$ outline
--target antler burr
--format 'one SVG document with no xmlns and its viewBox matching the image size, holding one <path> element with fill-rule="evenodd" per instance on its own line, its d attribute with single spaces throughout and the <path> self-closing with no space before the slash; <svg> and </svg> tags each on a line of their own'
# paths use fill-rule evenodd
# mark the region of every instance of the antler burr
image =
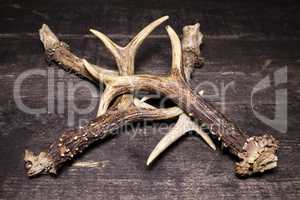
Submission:
<svg viewBox="0 0 300 200">
<path fill-rule="evenodd" d="M 147 27 L 125 47 L 120 47 L 114 43 L 102 33 L 92 30 L 95 35 L 100 38 L 113 55 L 116 60 L 120 73 L 116 73 L 112 71 L 103 69 L 75 56 L 67 49 L 65 44 L 60 41 L 52 35 L 53 39 L 49 41 L 55 48 L 50 45 L 45 44 L 46 39 L 44 33 L 51 30 L 42 31 L 42 40 L 50 58 L 56 61 L 60 64 L 77 72 L 91 80 L 98 80 L 106 84 L 106 89 L 101 98 L 100 105 L 100 112 L 99 116 L 84 128 L 71 131 L 62 134 L 60 138 L 52 144 L 47 152 L 40 153 L 39 156 L 34 156 L 32 152 L 26 151 L 25 158 L 28 175 L 31 176 L 41 173 L 54 173 L 66 160 L 71 159 L 78 153 L 82 151 L 90 144 L 96 140 L 102 139 L 114 130 L 127 123 L 142 119 L 164 119 L 180 115 L 183 110 L 187 118 L 192 117 L 209 126 L 210 132 L 218 138 L 224 146 L 228 148 L 230 152 L 242 160 L 237 163 L 235 169 L 237 174 L 244 176 L 274 168 L 277 164 L 277 159 L 276 152 L 278 147 L 278 143 L 271 135 L 255 136 L 250 137 L 243 132 L 212 106 L 190 88 L 188 82 L 192 67 L 186 68 L 185 62 L 195 64 L 195 61 L 187 62 L 182 54 L 182 47 L 179 38 L 173 29 L 169 26 L 166 27 L 172 46 L 172 67 L 169 75 L 156 76 L 152 75 L 134 75 L 134 59 L 136 51 L 148 34 L 157 26 L 168 17 L 158 19 Z M 121 98 L 137 90 L 158 91 L 165 95 L 175 103 L 180 108 L 153 108 L 144 102 L 137 99 L 133 100 L 134 104 L 130 103 L 128 109 L 124 110 L 115 109 L 114 107 L 108 109 L 110 102 L 116 98 Z M 204 137 L 210 146 L 214 147 L 208 137 Z M 194 131 L 198 125 L 189 124 Z M 133 95 L 124 98 L 134 99 Z M 44 30 L 48 28 L 43 25 Z M 180 116 L 179 120 L 185 117 Z"/>
</svg>

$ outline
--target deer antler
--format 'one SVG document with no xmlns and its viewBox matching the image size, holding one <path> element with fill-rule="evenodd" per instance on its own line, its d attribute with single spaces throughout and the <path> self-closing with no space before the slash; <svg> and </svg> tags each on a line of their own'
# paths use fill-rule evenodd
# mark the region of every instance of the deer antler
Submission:
<svg viewBox="0 0 300 200">
<path fill-rule="evenodd" d="M 136 53 L 138 49 L 146 37 L 158 26 L 169 18 L 168 16 L 164 16 L 154 21 L 147 26 L 134 37 L 125 47 L 121 47 L 115 43 L 105 35 L 102 33 L 92 29 L 89 30 L 100 39 L 115 58 L 120 74 L 121 75 L 133 75 L 135 70 L 134 63 Z M 105 91 L 101 96 L 99 107 L 98 111 L 97 116 L 104 114 L 108 108 L 110 103 L 111 103 L 112 99 L 110 99 L 112 91 L 112 88 L 108 87 Z M 124 110 L 133 105 L 133 95 L 123 95 L 119 98 L 118 108 Z"/>
<path fill-rule="evenodd" d="M 65 69 L 73 72 L 88 79 L 93 82 L 101 81 L 107 84 L 109 83 L 108 77 L 119 74 L 117 72 L 110 70 L 106 70 L 105 68 L 94 65 L 94 69 L 104 75 L 103 77 L 99 77 L 95 80 L 85 68 L 84 64 L 85 60 L 79 58 L 70 51 L 68 45 L 58 40 L 58 39 L 48 26 L 44 24 L 40 30 L 40 36 L 41 40 L 44 45 L 49 61 L 53 61 L 57 63 Z M 111 41 L 109 43 L 118 48 L 117 51 L 112 50 L 112 52 L 117 52 L 121 51 L 121 53 L 115 53 L 116 57 L 119 58 L 117 63 L 119 70 L 123 74 L 133 74 L 134 70 L 134 57 L 138 48 L 146 37 L 156 27 L 168 18 L 167 16 L 159 19 L 153 22 L 146 27 L 125 47 L 119 47 Z M 134 106 L 138 107 L 141 112 L 149 120 L 154 120 L 170 118 L 177 116 L 182 113 L 181 109 L 177 107 L 166 109 L 158 109 L 134 97 L 134 102 L 132 102 L 132 95 L 126 94 L 121 96 L 116 101 L 117 103 L 111 106 L 110 110 L 118 109 L 119 110 L 125 110 L 128 106 L 132 111 Z M 48 162 L 48 154 L 43 152 L 36 156 L 30 151 L 26 150 L 25 157 L 25 161 L 27 162 L 28 174 L 30 176 L 43 172 L 49 171 L 51 173 L 55 173 L 58 166 L 52 163 L 56 162 Z M 103 98 L 99 106 L 99 111 L 98 115 L 104 114 L 108 108 L 104 105 L 109 105 L 112 99 L 107 98 Z M 109 94 L 111 89 L 108 85 L 104 93 L 105 94 Z M 121 57 L 131 60 L 130 62 L 123 62 Z M 107 36 L 104 40 L 106 45 L 108 44 L 107 40 Z M 136 114 L 136 117 L 142 114 Z M 125 56 L 119 56 L 121 55 L 127 55 Z M 105 97 L 107 95 L 101 95 Z"/>
<path fill-rule="evenodd" d="M 191 25 L 183 27 L 183 35 L 181 45 L 182 43 L 182 49 L 183 57 L 182 55 L 183 64 L 182 62 L 183 67 L 185 80 L 189 83 L 191 79 L 191 75 L 193 70 L 195 66 L 199 66 L 202 64 L 203 60 L 201 56 L 200 47 L 202 40 L 203 35 L 200 31 L 200 24 L 196 23 L 195 25 Z M 175 125 L 163 138 L 156 146 L 149 156 L 147 160 L 147 165 L 149 165 L 167 148 L 186 133 L 192 131 L 193 131 L 200 135 L 207 143 L 211 148 L 215 150 L 216 148 L 213 142 L 207 134 L 207 133 L 203 131 L 199 124 L 191 119 L 189 116 L 184 113 L 182 113 L 179 117 Z"/>
<path fill-rule="evenodd" d="M 112 99 L 120 95 L 133 92 L 135 90 L 139 89 L 151 91 L 158 91 L 164 94 L 178 105 L 184 112 L 193 117 L 208 125 L 210 132 L 217 136 L 224 146 L 228 148 L 230 152 L 240 158 L 242 161 L 236 165 L 236 172 L 241 175 L 248 175 L 258 172 L 262 172 L 268 169 L 276 167 L 277 162 L 277 158 L 275 154 L 277 150 L 277 141 L 270 135 L 265 135 L 261 137 L 249 137 L 233 124 L 224 116 L 210 105 L 200 96 L 194 93 L 187 83 L 186 77 L 182 63 L 182 56 L 180 40 L 174 30 L 168 25 L 166 29 L 170 38 L 172 47 L 172 66 L 171 73 L 166 76 L 142 75 L 125 75 L 121 76 L 101 70 L 94 65 L 90 64 L 86 61 L 82 60 L 80 62 L 93 77 L 100 80 L 109 85 L 111 92 L 108 99 Z M 43 152 L 37 157 L 32 154 L 27 152 L 26 156 L 28 175 L 35 175 L 42 172 L 48 172 L 53 173 L 67 160 L 73 158 L 74 155 L 80 152 L 87 146 L 96 140 L 101 139 L 108 135 L 111 131 L 127 123 L 141 119 L 155 118 L 159 119 L 163 119 L 170 116 L 169 110 L 157 109 L 138 109 L 134 107 L 124 111 L 108 111 L 81 129 L 62 134 L 58 141 L 53 143 L 47 153 Z M 157 110 L 160 110 L 158 114 Z"/>
<path fill-rule="evenodd" d="M 128 74 L 132 74 L 134 71 L 134 58 L 136 50 L 135 49 L 139 47 L 141 43 L 150 32 L 161 23 L 169 17 L 163 17 L 156 20 L 143 29 L 126 47 L 120 47 L 103 34 L 93 30 L 92 32 L 99 36 L 105 45 L 109 47 L 111 52 L 114 52 L 117 62 L 119 70 L 125 75 L 128 70 Z M 186 79 L 190 81 L 190 75 L 195 65 L 200 65 L 201 61 L 202 61 L 200 53 L 200 46 L 202 39 L 202 35 L 199 30 L 200 24 L 199 23 L 189 26 L 185 26 L 183 29 L 183 37 L 182 41 L 183 47 L 183 68 L 185 72 Z M 69 58 L 78 57 L 74 55 L 69 56 L 73 54 L 69 50 L 64 47 L 68 45 L 61 46 L 59 49 L 52 50 L 53 46 L 59 46 L 56 44 L 60 43 L 64 44 L 63 42 L 59 42 L 57 38 L 48 26 L 44 25 L 40 31 L 41 39 L 46 49 L 52 49 L 50 56 L 55 62 L 60 63 L 62 67 L 78 72 L 76 73 L 86 72 L 84 66 L 85 60 L 77 58 L 77 62 L 81 61 L 83 63 L 78 66 L 73 64 L 75 62 L 66 62 Z M 186 116 L 179 108 L 173 110 L 177 110 L 179 115 L 181 113 L 186 117 L 180 117 L 175 126 L 166 136 L 163 141 L 169 144 L 162 144 L 166 148 L 170 145 L 172 140 L 168 140 L 168 137 L 176 138 L 176 140 L 185 133 L 191 130 L 190 128 L 184 125 L 183 123 L 194 124 L 194 128 L 192 130 L 199 134 L 214 150 L 215 147 L 212 141 L 205 132 L 203 132 L 199 125 L 195 126 L 197 123 L 191 121 L 190 117 Z M 99 81 L 106 83 L 107 87 L 101 97 L 98 112 L 98 116 L 99 116 L 105 113 L 112 100 L 111 96 L 113 89 L 103 77 L 117 74 L 117 72 L 110 71 L 109 74 L 103 72 L 103 68 L 96 66 L 94 67 L 104 75 L 96 79 Z M 134 98 L 134 105 L 132 103 L 132 95 L 121 95 L 116 101 L 118 103 L 111 107 L 111 111 L 115 106 L 120 110 L 124 110 L 131 106 L 135 106 L 141 108 L 156 109 L 142 100 Z M 88 73 L 80 74 L 91 80 L 96 80 Z M 122 57 L 121 54 L 129 56 L 124 58 L 131 60 L 130 62 L 122 61 Z M 186 129 L 177 129 L 176 127 L 186 127 Z M 157 157 L 161 152 L 156 152 Z M 140 41 L 138 42 L 132 42 L 134 41 Z M 136 44 L 133 47 L 132 44 Z M 133 52 L 135 53 L 128 53 Z"/>
<path fill-rule="evenodd" d="M 163 17 L 155 21 L 150 24 L 145 28 L 125 47 L 120 47 L 107 37 L 103 34 L 95 30 L 91 30 L 97 37 L 101 39 L 106 46 L 114 56 L 117 62 L 120 71 L 123 71 L 123 75 L 129 75 L 133 74 L 134 68 L 133 64 L 136 51 L 136 48 L 138 48 L 143 40 L 145 39 L 146 35 L 150 33 L 150 30 L 153 30 L 154 25 L 158 25 L 158 22 L 162 22 L 162 19 L 167 19 L 167 17 Z M 183 38 L 182 42 L 183 46 L 183 62 L 184 78 L 188 81 L 190 81 L 190 77 L 192 72 L 195 65 L 201 63 L 200 47 L 202 40 L 202 35 L 199 30 L 200 24 L 198 23 L 192 26 L 185 26 L 183 29 Z M 212 141 L 206 133 L 202 131 L 202 130 L 196 122 L 192 122 L 190 118 L 184 113 L 182 113 L 174 128 L 171 130 L 157 146 L 154 151 L 150 156 L 150 159 L 148 159 L 147 164 L 148 165 L 165 149 L 179 138 L 185 133 L 190 131 L 194 131 L 200 135 L 209 145 L 209 146 L 215 150 L 215 147 Z M 114 89 L 108 86 L 104 93 L 102 95 L 102 99 L 100 103 L 98 114 L 101 110 L 100 114 L 105 113 L 106 110 L 111 102 Z M 189 126 L 184 125 L 189 123 Z M 132 42 L 134 41 L 140 41 L 138 42 Z M 136 98 L 136 103 L 138 100 Z M 139 106 L 141 102 L 138 104 Z"/>
<path fill-rule="evenodd" d="M 236 172 L 241 175 L 250 175 L 257 172 L 263 172 L 268 169 L 272 168 L 277 165 L 277 157 L 275 154 L 278 147 L 278 142 L 270 135 L 265 135 L 262 137 L 255 136 L 251 137 L 248 136 L 232 123 L 222 114 L 215 109 L 200 96 L 194 93 L 185 81 L 184 71 L 182 68 L 182 58 L 180 41 L 174 30 L 168 25 L 166 29 L 170 38 L 172 47 L 172 67 L 170 75 L 160 77 L 149 75 L 122 76 L 110 78 L 111 84 L 114 89 L 113 97 L 139 89 L 154 91 L 159 91 L 164 94 L 172 100 L 187 113 L 199 119 L 203 122 L 209 125 L 209 128 L 212 134 L 216 135 L 223 145 L 223 146 L 228 148 L 231 153 L 241 158 L 243 162 L 237 163 Z M 86 62 L 86 69 L 95 77 L 103 76 L 91 65 Z M 261 141 L 259 146 L 257 141 Z"/>
</svg>

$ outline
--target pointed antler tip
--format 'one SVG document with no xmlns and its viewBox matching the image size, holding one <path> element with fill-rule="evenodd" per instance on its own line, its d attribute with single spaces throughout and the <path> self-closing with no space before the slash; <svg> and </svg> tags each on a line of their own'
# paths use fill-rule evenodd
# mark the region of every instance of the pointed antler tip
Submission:
<svg viewBox="0 0 300 200">
<path fill-rule="evenodd" d="M 167 15 L 164 16 L 160 18 L 164 20 L 170 19 L 169 18 L 169 16 Z"/>
<path fill-rule="evenodd" d="M 179 42 L 179 46 L 180 45 L 180 41 L 178 36 L 174 29 L 169 25 L 168 24 L 165 28 L 171 40 L 174 39 L 178 40 L 175 42 Z"/>
<path fill-rule="evenodd" d="M 153 160 L 154 159 L 150 159 L 150 156 L 147 160 L 146 165 L 149 166 L 150 166 Z"/>
<path fill-rule="evenodd" d="M 166 25 L 165 28 L 167 31 L 173 28 L 169 25 Z"/>
<path fill-rule="evenodd" d="M 216 151 L 216 146 L 213 144 L 209 144 L 210 147 L 215 151 Z"/>
<path fill-rule="evenodd" d="M 42 27 L 40 28 L 47 28 L 49 26 L 46 24 L 42 24 Z"/>
<path fill-rule="evenodd" d="M 89 29 L 89 31 L 93 33 L 98 32 L 94 29 Z"/>
<path fill-rule="evenodd" d="M 93 34 L 98 37 L 102 37 L 100 36 L 103 35 L 102 33 L 94 29 L 89 29 L 89 31 Z"/>
</svg>

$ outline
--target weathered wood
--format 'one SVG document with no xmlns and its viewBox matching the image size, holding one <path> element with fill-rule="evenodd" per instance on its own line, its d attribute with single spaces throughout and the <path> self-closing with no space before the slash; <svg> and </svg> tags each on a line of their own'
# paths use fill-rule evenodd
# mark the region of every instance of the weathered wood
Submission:
<svg viewBox="0 0 300 200">
<path fill-rule="evenodd" d="M 85 59 L 80 59 L 69 51 L 66 44 L 58 40 L 57 38 L 47 25 L 43 25 L 40 31 L 40 37 L 46 51 L 47 57 L 65 68 L 79 73 L 83 76 L 91 79 L 88 72 L 97 80 L 105 83 L 106 88 L 100 100 L 100 104 L 98 112 L 98 117 L 106 112 L 112 100 L 120 95 L 141 90 L 161 93 L 170 99 L 187 114 L 194 117 L 202 123 L 206 124 L 210 132 L 218 138 L 222 145 L 227 148 L 230 152 L 242 161 L 236 163 L 235 172 L 239 175 L 246 176 L 272 169 L 276 167 L 278 159 L 277 154 L 278 142 L 272 135 L 266 134 L 259 136 L 249 136 L 243 132 L 233 123 L 226 118 L 221 112 L 217 110 L 202 97 L 190 88 L 188 81 L 191 73 L 191 67 L 186 58 L 182 59 L 185 54 L 189 58 L 194 66 L 195 60 L 199 60 L 200 52 L 198 48 L 199 42 L 199 38 L 191 42 L 196 44 L 197 51 L 193 54 L 188 54 L 182 50 L 180 39 L 174 30 L 169 26 L 166 27 L 172 48 L 172 61 L 170 73 L 166 76 L 162 75 L 133 75 L 134 69 L 134 61 L 137 50 L 145 38 L 155 27 L 169 17 L 165 16 L 153 22 L 146 27 L 124 47 L 120 47 L 109 38 L 102 33 L 91 29 L 91 32 L 101 39 L 107 48 L 113 55 L 117 63 L 121 76 L 115 74 L 88 63 Z M 108 112 L 106 118 L 111 119 L 106 124 L 101 117 L 94 123 L 100 123 L 97 126 L 93 123 L 89 124 L 81 130 L 75 130 L 74 142 L 69 136 L 64 142 L 63 138 L 67 135 L 71 135 L 72 139 L 73 132 L 69 133 L 63 133 L 59 140 L 58 144 L 51 145 L 49 152 L 42 152 L 35 156 L 31 151 L 26 150 L 24 159 L 26 163 L 26 168 L 28 176 L 33 176 L 43 173 L 56 173 L 57 167 L 80 152 L 95 141 L 106 137 L 111 126 L 121 124 L 124 117 L 114 119 L 114 113 Z M 125 109 L 123 116 L 128 111 L 128 116 L 132 116 L 129 121 L 142 118 L 140 116 L 131 114 L 129 108 Z M 97 132 L 94 137 L 87 137 L 92 130 Z M 77 144 L 77 138 L 82 138 L 86 141 L 81 141 Z M 75 147 L 69 148 L 68 143 Z"/>
<path fill-rule="evenodd" d="M 111 110 L 88 123 L 87 125 L 81 128 L 63 132 L 58 139 L 54 141 L 46 152 L 42 152 L 36 156 L 30 151 L 26 150 L 24 159 L 26 163 L 25 167 L 28 171 L 28 176 L 34 176 L 43 173 L 57 174 L 57 170 L 69 160 L 72 160 L 74 156 L 76 156 L 87 149 L 91 144 L 104 139 L 111 135 L 115 134 L 117 130 L 131 122 L 150 119 L 151 120 L 167 119 L 178 115 L 178 109 L 174 108 L 164 109 L 148 109 L 130 108 L 126 111 Z"/>
<path fill-rule="evenodd" d="M 16 1 L 2 2 L 0 10 L 0 84 L 2 88 L 0 118 L 0 199 L 162 199 L 300 199 L 300 175 L 299 98 L 299 36 L 299 15 L 297 1 L 277 1 L 273 3 L 246 1 L 180 1 L 172 2 L 113 1 L 105 2 L 76 0 L 71 2 L 55 0 L 51 1 Z M 194 72 L 192 83 L 194 87 L 200 82 L 209 80 L 216 84 L 234 81 L 236 86 L 226 92 L 226 115 L 243 129 L 255 135 L 265 132 L 272 132 L 280 141 L 279 166 L 274 172 L 245 180 L 236 178 L 231 172 L 233 161 L 222 154 L 210 151 L 199 139 L 187 136 L 160 157 L 159 161 L 148 170 L 141 160 L 145 160 L 155 145 L 167 131 L 168 127 L 162 127 L 157 123 L 152 123 L 153 127 L 137 123 L 135 128 L 106 142 L 102 142 L 83 156 L 76 162 L 99 162 L 97 167 L 71 167 L 61 171 L 60 178 L 44 177 L 37 179 L 27 179 L 24 175 L 24 168 L 22 160 L 24 149 L 37 144 L 35 151 L 42 149 L 62 131 L 68 128 L 66 112 L 61 114 L 57 112 L 35 116 L 21 112 L 14 103 L 12 90 L 14 82 L 18 75 L 28 69 L 34 68 L 47 69 L 38 35 L 36 31 L 43 22 L 52 26 L 66 42 L 70 44 L 77 54 L 98 64 L 104 63 L 111 67 L 112 61 L 106 58 L 109 54 L 103 52 L 103 47 L 87 32 L 90 27 L 107 31 L 120 43 L 124 44 L 146 23 L 164 14 L 169 14 L 177 19 L 176 24 L 171 24 L 179 29 L 182 25 L 200 21 L 205 35 L 203 50 L 205 65 Z M 252 111 L 249 99 L 253 86 L 264 77 L 286 65 L 288 69 L 288 83 L 280 87 L 288 89 L 288 133 L 278 133 L 256 118 Z M 158 30 L 142 49 L 137 58 L 137 73 L 160 73 L 169 71 L 170 53 L 162 51 L 170 46 L 163 30 Z M 22 97 L 29 106 L 42 107 L 47 105 L 47 77 L 35 76 L 25 82 L 22 88 Z M 258 111 L 270 117 L 274 114 L 274 86 L 254 98 Z M 76 95 L 76 106 L 85 107 L 89 105 L 91 98 L 99 99 L 82 88 Z M 58 68 L 53 68 L 56 80 L 64 83 L 71 82 L 75 84 L 84 81 L 63 71 L 63 77 L 57 77 Z M 96 104 L 94 112 L 75 116 L 75 127 L 79 125 L 79 119 L 92 120 L 96 113 Z M 218 96 L 208 98 L 217 108 L 224 104 Z M 204 94 L 215 94 L 210 86 L 203 85 Z M 264 62 L 269 59 L 273 61 L 264 69 Z M 65 93 L 65 105 L 71 104 Z"/>
</svg>

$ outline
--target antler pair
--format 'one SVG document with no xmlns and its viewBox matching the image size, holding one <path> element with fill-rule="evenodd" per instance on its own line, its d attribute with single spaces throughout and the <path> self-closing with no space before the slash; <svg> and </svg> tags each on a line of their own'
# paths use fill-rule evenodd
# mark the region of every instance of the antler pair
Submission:
<svg viewBox="0 0 300 200">
<path fill-rule="evenodd" d="M 68 46 L 57 38 L 45 24 L 40 31 L 40 36 L 49 58 L 65 68 L 76 72 L 92 81 L 100 81 L 105 84 L 106 88 L 100 99 L 98 117 L 83 128 L 70 131 L 62 134 L 59 139 L 52 144 L 47 152 L 43 152 L 35 157 L 31 151 L 26 151 L 25 156 L 26 166 L 29 177 L 41 173 L 54 173 L 67 160 L 72 158 L 96 140 L 102 139 L 121 126 L 133 121 L 144 119 L 150 120 L 165 119 L 179 116 L 177 123 L 174 127 L 159 143 L 149 157 L 147 164 L 151 163 L 160 153 L 187 131 L 194 130 L 215 150 L 215 146 L 208 135 L 202 130 L 197 122 L 191 120 L 191 117 L 198 119 L 203 123 L 207 124 L 211 133 L 217 136 L 223 145 L 228 148 L 230 152 L 242 159 L 236 166 L 236 172 L 241 175 L 249 175 L 256 172 L 262 172 L 277 166 L 277 158 L 275 154 L 277 150 L 277 142 L 270 134 L 259 137 L 250 137 L 243 133 L 225 117 L 204 100 L 200 95 L 193 92 L 188 83 L 194 65 L 200 61 L 200 47 L 202 35 L 199 31 L 199 24 L 192 26 L 186 26 L 183 30 L 182 46 L 176 33 L 170 26 L 166 27 L 172 46 L 172 66 L 170 74 L 162 76 L 146 75 L 134 75 L 134 58 L 139 47 L 147 36 L 160 24 L 169 18 L 165 16 L 153 22 L 145 28 L 125 47 L 118 46 L 103 34 L 95 30 L 91 30 L 105 45 L 115 57 L 119 71 L 119 73 L 99 67 L 79 58 L 69 51 Z M 178 107 L 168 108 L 157 108 L 145 102 L 146 97 L 141 100 L 128 93 L 139 90 L 157 91 L 162 93 L 178 105 Z M 117 98 L 113 104 L 109 106 L 115 98 Z"/>
<path fill-rule="evenodd" d="M 120 47 L 103 34 L 95 30 L 91 30 L 92 33 L 102 40 L 106 47 L 108 48 L 115 58 L 121 75 L 125 76 L 134 74 L 134 60 L 137 50 L 145 38 L 159 25 L 169 18 L 167 16 L 158 19 L 147 26 L 125 47 Z M 164 150 L 187 132 L 194 131 L 197 133 L 215 150 L 215 145 L 206 133 L 201 129 L 197 123 L 192 121 L 186 114 L 181 111 L 176 114 L 180 114 L 180 115 L 176 124 L 167 135 L 163 138 L 150 155 L 147 161 L 147 166 Z M 200 45 L 202 41 L 202 35 L 199 31 L 200 25 L 198 23 L 192 26 L 185 26 L 183 32 L 184 34 L 182 43 L 184 55 L 183 56 L 184 60 L 183 65 L 184 75 L 186 80 L 190 81 L 190 76 L 195 65 L 199 62 L 201 62 L 200 51 Z M 111 101 L 110 97 L 114 95 L 115 89 L 107 82 L 107 88 L 101 97 L 98 115 L 99 116 L 105 113 Z M 134 97 L 134 106 L 141 108 L 155 109 L 156 108 Z M 98 74 L 92 71 L 94 70 L 88 67 L 92 66 L 84 60 L 84 62 L 88 70 L 94 77 L 100 81 L 102 76 L 101 72 Z M 122 95 L 120 103 L 127 109 L 129 100 L 133 100 L 132 95 L 126 95 L 125 98 Z M 144 96 L 145 101 L 149 99 Z"/>
</svg>

